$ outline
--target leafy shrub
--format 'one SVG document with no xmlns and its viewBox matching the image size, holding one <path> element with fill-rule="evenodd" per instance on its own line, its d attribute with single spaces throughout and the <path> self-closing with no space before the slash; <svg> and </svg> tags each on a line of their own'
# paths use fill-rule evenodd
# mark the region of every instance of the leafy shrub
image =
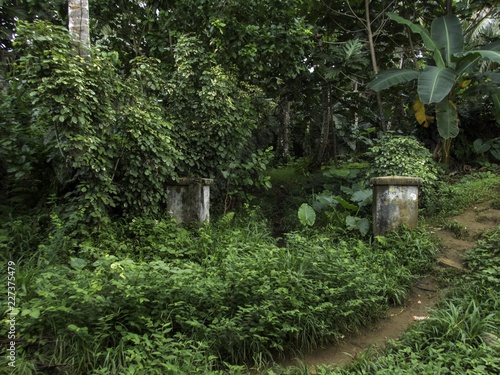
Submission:
<svg viewBox="0 0 500 375">
<path fill-rule="evenodd" d="M 35 141 L 36 161 L 56 184 L 55 192 L 75 205 L 74 210 L 85 209 L 83 219 L 98 222 L 104 219 L 113 211 L 131 213 L 144 212 L 156 214 L 166 202 L 165 183 L 176 177 L 174 161 L 180 157 L 171 137 L 171 125 L 158 101 L 158 90 L 161 85 L 156 60 L 141 58 L 132 61 L 130 74 L 125 75 L 118 69 L 117 54 L 96 51 L 90 63 L 80 58 L 71 44 L 69 33 L 63 28 L 39 21 L 32 24 L 20 23 L 17 29 L 16 45 L 19 55 L 14 65 L 14 76 L 8 88 L 9 95 L 24 103 L 23 111 L 17 111 L 11 120 L 20 125 L 22 129 L 36 135 Z M 8 137 L 18 144 L 23 141 L 22 131 L 8 125 Z M 21 171 L 16 163 L 6 168 L 18 178 L 31 175 Z M 36 126 L 36 134 L 32 129 Z"/>
<path fill-rule="evenodd" d="M 371 168 L 369 172 L 370 177 L 388 176 L 393 175 L 418 177 L 422 179 L 423 183 L 420 189 L 422 196 L 420 201 L 424 206 L 428 206 L 432 201 L 436 199 L 436 193 L 440 171 L 427 149 L 423 146 L 419 144 L 415 138 L 408 136 L 400 136 L 388 134 L 378 139 L 367 155 L 371 161 Z"/>
<path fill-rule="evenodd" d="M 46 194 L 53 193 L 72 205 L 73 212 L 84 208 L 83 220 L 98 224 L 109 223 L 109 216 L 117 215 L 134 216 L 139 214 L 160 215 L 167 202 L 166 185 L 179 176 L 215 177 L 224 187 L 224 193 L 250 186 L 269 186 L 269 180 L 263 173 L 272 156 L 270 150 L 260 151 L 251 144 L 251 137 L 263 114 L 257 111 L 256 99 L 263 95 L 258 89 L 249 85 L 239 85 L 235 77 L 221 67 L 194 36 L 180 36 L 175 49 L 175 70 L 169 75 L 160 69 L 160 60 L 138 57 L 127 63 L 127 69 L 123 70 L 117 53 L 93 50 L 89 62 L 78 56 L 66 29 L 41 21 L 32 23 L 20 22 L 16 32 L 16 51 L 18 58 L 13 64 L 13 75 L 1 97 L 7 99 L 0 105 L 7 115 L 0 120 L 2 140 L 0 175 L 7 177 L 0 188 L 8 192 L 10 202 L 30 198 L 36 203 L 47 196 L 37 196 L 37 187 L 43 187 Z"/>
</svg>

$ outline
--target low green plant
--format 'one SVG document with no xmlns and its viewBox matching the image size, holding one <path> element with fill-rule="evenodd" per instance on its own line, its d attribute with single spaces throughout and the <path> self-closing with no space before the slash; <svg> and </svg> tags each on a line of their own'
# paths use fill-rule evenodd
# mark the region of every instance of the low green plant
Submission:
<svg viewBox="0 0 500 375">
<path fill-rule="evenodd" d="M 496 159 L 497 163 L 500 159 L 500 137 L 496 137 L 498 138 L 491 139 L 487 141 L 486 142 L 481 139 L 476 139 L 473 144 L 474 148 L 474 151 L 478 154 L 484 154 L 488 153 L 490 154 Z"/>
<path fill-rule="evenodd" d="M 437 190 L 435 195 L 437 199 L 432 199 L 432 205 L 428 205 L 425 210 L 426 216 L 432 215 L 435 220 L 443 220 L 447 216 L 460 214 L 463 210 L 491 197 L 493 192 L 500 192 L 500 175 L 494 171 L 486 171 L 464 176 L 460 180 L 443 182 L 439 183 Z"/>
<path fill-rule="evenodd" d="M 470 233 L 470 231 L 466 227 L 455 220 L 445 225 L 444 228 L 452 232 L 453 236 L 458 239 L 464 239 L 468 237 Z"/>
<path fill-rule="evenodd" d="M 363 208 L 369 206 L 372 200 L 372 189 L 366 189 L 362 184 L 354 184 L 351 188 L 341 187 L 342 191 L 350 197 L 346 199 L 339 195 L 335 195 L 330 191 L 326 190 L 314 196 L 314 201 L 311 205 L 304 203 L 300 206 L 297 214 L 300 221 L 303 225 L 311 226 L 315 224 L 317 215 L 315 214 L 323 214 L 327 219 L 327 223 L 331 226 L 336 226 L 343 227 L 350 231 L 354 230 L 359 232 L 362 236 L 366 236 L 370 228 L 370 222 L 367 217 L 363 217 Z"/>
<path fill-rule="evenodd" d="M 490 202 L 490 206 L 491 208 L 496 210 L 500 210 L 500 198 L 499 196 L 495 196 Z"/>
<path fill-rule="evenodd" d="M 407 249 L 418 243 L 419 234 L 386 238 L 386 248 L 358 240 L 341 240 L 316 232 L 288 233 L 281 248 L 270 234 L 268 223 L 255 208 L 247 207 L 243 215 L 228 213 L 221 218 L 199 228 L 179 229 L 168 219 L 138 218 L 109 225 L 108 233 L 82 235 L 71 253 L 44 261 L 44 256 L 58 251 L 51 248 L 64 243 L 64 237 L 45 242 L 38 269 L 26 262 L 19 276 L 23 286 L 18 293 L 19 315 L 18 331 L 25 341 L 19 348 L 20 359 L 37 367 L 57 363 L 59 370 L 71 373 L 146 373 L 148 367 L 159 373 L 240 373 L 242 362 L 261 367 L 274 357 L 299 350 L 311 350 L 323 344 L 337 341 L 343 334 L 356 330 L 383 315 L 387 304 L 401 303 L 414 278 L 413 272 L 426 255 L 424 251 L 392 252 L 392 241 Z"/>
<path fill-rule="evenodd" d="M 499 255 L 500 243 L 500 227 L 484 233 L 474 248 L 466 253 L 464 257 L 471 272 L 467 274 L 456 274 L 452 281 L 455 287 L 445 300 L 431 311 L 429 318 L 412 326 L 398 341 L 391 342 L 382 354 L 370 351 L 348 366 L 329 371 L 328 375 L 353 374 L 429 374 L 492 374 L 500 372 L 500 358 L 497 353 L 500 348 L 500 301 L 499 287 L 500 273 Z"/>
</svg>

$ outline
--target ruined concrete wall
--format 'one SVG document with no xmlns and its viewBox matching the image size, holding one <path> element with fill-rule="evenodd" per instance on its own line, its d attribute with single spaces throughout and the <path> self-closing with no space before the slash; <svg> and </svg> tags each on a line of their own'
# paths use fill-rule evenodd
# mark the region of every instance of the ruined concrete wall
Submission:
<svg viewBox="0 0 500 375">
<path fill-rule="evenodd" d="M 211 179 L 181 178 L 174 184 L 167 186 L 168 199 L 167 208 L 168 212 L 178 223 L 183 224 L 197 223 L 200 224 L 209 220 L 210 198 L 210 185 L 214 182 Z"/>
</svg>

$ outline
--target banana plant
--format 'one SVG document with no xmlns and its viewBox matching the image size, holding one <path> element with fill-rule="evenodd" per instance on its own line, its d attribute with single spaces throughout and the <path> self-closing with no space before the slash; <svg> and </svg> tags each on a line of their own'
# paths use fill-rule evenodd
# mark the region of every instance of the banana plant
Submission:
<svg viewBox="0 0 500 375">
<path fill-rule="evenodd" d="M 459 19 L 451 14 L 433 19 L 430 32 L 422 26 L 405 19 L 393 13 L 388 13 L 389 17 L 400 24 L 408 26 L 411 31 L 420 35 L 427 50 L 431 51 L 434 64 L 427 64 L 423 70 L 399 69 L 389 70 L 379 73 L 375 79 L 368 84 L 368 88 L 378 92 L 389 87 L 414 80 L 418 80 L 417 88 L 419 99 L 423 104 L 435 104 L 436 112 L 436 120 L 440 136 L 445 140 L 444 159 L 445 163 L 449 163 L 449 151 L 451 144 L 451 140 L 459 134 L 457 107 L 452 100 L 454 88 L 459 87 L 464 75 L 472 73 L 481 59 L 490 60 L 500 64 L 500 40 L 496 41 L 476 50 L 464 50 L 464 36 Z M 494 104 L 496 119 L 500 124 L 500 91 L 498 73 L 489 77 L 498 85 L 490 94 Z"/>
</svg>

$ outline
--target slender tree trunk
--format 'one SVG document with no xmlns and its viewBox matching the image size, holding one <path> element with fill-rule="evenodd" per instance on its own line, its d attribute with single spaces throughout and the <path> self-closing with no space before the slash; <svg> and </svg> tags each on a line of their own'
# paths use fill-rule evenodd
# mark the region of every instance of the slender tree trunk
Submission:
<svg viewBox="0 0 500 375">
<path fill-rule="evenodd" d="M 78 43 L 78 52 L 80 56 L 86 59 L 90 59 L 90 43 L 89 20 L 89 4 L 88 0 L 68 0 L 68 26 L 70 34 L 73 40 Z"/>
<path fill-rule="evenodd" d="M 331 118 L 330 95 L 330 86 L 325 84 L 322 88 L 322 120 L 320 138 L 319 146 L 315 162 L 316 165 L 320 165 L 324 160 L 328 145 L 329 139 L 330 126 Z"/>
<path fill-rule="evenodd" d="M 338 144 L 337 129 L 333 120 L 331 122 L 330 120 L 331 126 L 331 130 L 333 137 L 332 141 L 333 145 L 333 152 L 334 164 L 337 168 L 338 166 Z"/>
<path fill-rule="evenodd" d="M 452 12 L 452 0 L 445 0 L 446 13 L 449 14 L 453 13 Z"/>
<path fill-rule="evenodd" d="M 281 128 L 278 137 L 278 156 L 282 161 L 287 162 L 291 159 L 290 150 L 290 120 L 291 102 L 285 94 L 282 100 L 281 107 L 280 126 Z"/>
<path fill-rule="evenodd" d="M 370 2 L 369 0 L 365 0 L 366 25 L 368 37 L 372 66 L 374 73 L 378 74 L 379 71 L 377 62 L 376 57 L 375 47 L 373 38 L 373 34 L 371 26 L 370 11 L 369 6 Z M 385 118 L 384 114 L 382 101 L 380 92 L 377 92 L 376 95 L 378 108 L 379 108 L 380 121 L 383 131 L 389 130 L 386 127 Z"/>
<path fill-rule="evenodd" d="M 309 122 L 307 122 L 306 127 L 304 131 L 304 136 L 302 144 L 303 152 L 304 156 L 308 156 L 312 155 L 311 136 L 311 126 Z"/>
</svg>

